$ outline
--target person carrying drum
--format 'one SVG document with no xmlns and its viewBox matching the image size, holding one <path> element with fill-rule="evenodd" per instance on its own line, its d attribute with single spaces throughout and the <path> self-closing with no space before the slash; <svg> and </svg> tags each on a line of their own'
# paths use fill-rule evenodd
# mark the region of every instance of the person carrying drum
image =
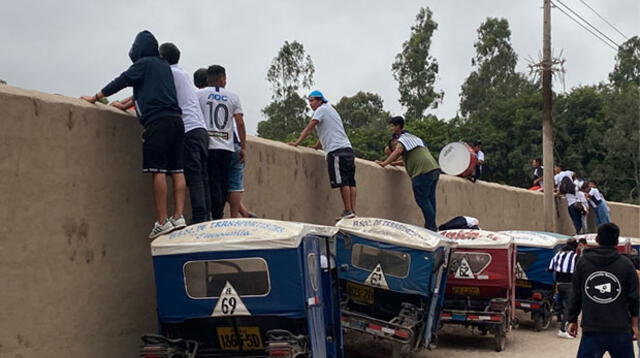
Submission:
<svg viewBox="0 0 640 358">
<path fill-rule="evenodd" d="M 436 188 L 440 173 L 440 168 L 437 162 L 424 143 L 420 138 L 404 130 L 404 119 L 400 115 L 389 119 L 389 129 L 397 139 L 397 144 L 394 150 L 388 156 L 385 161 L 376 161 L 376 163 L 383 167 L 395 162 L 402 156 L 407 174 L 411 178 L 414 195 L 416 202 L 421 209 L 425 220 L 424 227 L 433 231 L 437 231 L 436 220 Z"/>
<path fill-rule="evenodd" d="M 567 324 L 569 305 L 569 300 L 571 296 L 571 291 L 572 287 L 571 282 L 573 276 L 575 264 L 577 258 L 576 251 L 578 245 L 576 239 L 569 239 L 567 243 L 552 259 L 547 271 L 554 272 L 559 301 L 562 303 L 562 320 L 560 329 L 557 335 L 561 338 L 571 339 L 575 338 L 567 332 Z"/>
</svg>

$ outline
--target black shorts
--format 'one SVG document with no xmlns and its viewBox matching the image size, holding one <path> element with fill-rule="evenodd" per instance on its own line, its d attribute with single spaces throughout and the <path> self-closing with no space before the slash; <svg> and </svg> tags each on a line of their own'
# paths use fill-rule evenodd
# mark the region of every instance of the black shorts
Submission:
<svg viewBox="0 0 640 358">
<path fill-rule="evenodd" d="M 327 157 L 328 169 L 331 187 L 336 188 L 346 186 L 356 187 L 355 176 L 355 156 L 353 150 L 350 148 L 342 148 L 328 153 Z"/>
<path fill-rule="evenodd" d="M 184 125 L 181 117 L 166 117 L 164 118 L 159 118 L 146 125 L 142 135 L 143 147 L 143 172 L 148 173 L 181 173 L 184 171 L 183 162 L 183 155 Z"/>
</svg>

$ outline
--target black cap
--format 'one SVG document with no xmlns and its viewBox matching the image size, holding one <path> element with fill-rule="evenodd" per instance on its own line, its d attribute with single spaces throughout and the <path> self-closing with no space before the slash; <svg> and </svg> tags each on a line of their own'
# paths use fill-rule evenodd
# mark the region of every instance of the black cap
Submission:
<svg viewBox="0 0 640 358">
<path fill-rule="evenodd" d="M 480 140 L 476 140 L 474 143 L 474 146 L 481 145 L 482 145 L 482 142 Z"/>
</svg>

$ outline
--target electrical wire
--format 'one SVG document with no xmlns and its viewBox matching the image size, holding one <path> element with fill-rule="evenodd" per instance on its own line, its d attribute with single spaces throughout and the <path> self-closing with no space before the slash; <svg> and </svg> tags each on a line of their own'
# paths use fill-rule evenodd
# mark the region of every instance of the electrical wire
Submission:
<svg viewBox="0 0 640 358">
<path fill-rule="evenodd" d="M 617 32 L 627 40 L 630 39 L 624 34 L 613 25 L 609 22 L 594 9 L 588 4 L 583 0 L 580 0 L 582 3 L 592 11 L 602 20 L 606 23 Z"/>
<path fill-rule="evenodd" d="M 617 47 L 621 46 L 620 45 L 614 41 L 586 20 L 580 15 L 560 0 L 555 0 L 562 5 L 585 23 L 604 37 Z"/>
<path fill-rule="evenodd" d="M 613 46 L 613 45 L 602 38 L 585 26 L 572 16 L 561 8 L 559 7 L 552 1 L 551 4 L 553 5 L 564 14 L 576 23 L 601 41 L 615 51 L 619 50 Z"/>
</svg>

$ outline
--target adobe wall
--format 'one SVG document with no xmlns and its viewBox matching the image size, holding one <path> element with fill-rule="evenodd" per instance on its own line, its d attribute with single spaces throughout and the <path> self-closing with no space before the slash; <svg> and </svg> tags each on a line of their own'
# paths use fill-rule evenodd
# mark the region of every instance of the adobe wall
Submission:
<svg viewBox="0 0 640 358">
<path fill-rule="evenodd" d="M 71 98 L 25 90 L 2 85 L 0 89 L 0 202 L 0 357 L 20 358 L 35 357 L 107 357 L 136 355 L 140 335 L 155 330 L 155 291 L 147 236 L 154 219 L 150 178 L 141 174 L 141 129 L 135 117 L 103 105 L 93 105 Z M 250 137 L 245 182 L 247 190 L 244 203 L 262 217 L 331 225 L 341 208 L 338 192 L 329 190 L 325 161 L 321 152 Z M 542 229 L 542 195 L 516 188 L 481 182 L 473 184 L 460 178 L 442 176 L 438 188 L 438 223 L 459 214 L 479 217 L 483 228 L 494 230 L 511 229 Z M 408 179 L 401 169 L 381 169 L 369 161 L 357 160 L 358 197 L 357 211 L 360 216 L 376 216 L 422 225 L 422 217 L 414 201 Z M 640 236 L 640 206 L 611 203 L 613 221 L 621 225 L 624 235 Z M 559 231 L 570 234 L 572 228 L 564 206 L 559 211 Z"/>
</svg>

